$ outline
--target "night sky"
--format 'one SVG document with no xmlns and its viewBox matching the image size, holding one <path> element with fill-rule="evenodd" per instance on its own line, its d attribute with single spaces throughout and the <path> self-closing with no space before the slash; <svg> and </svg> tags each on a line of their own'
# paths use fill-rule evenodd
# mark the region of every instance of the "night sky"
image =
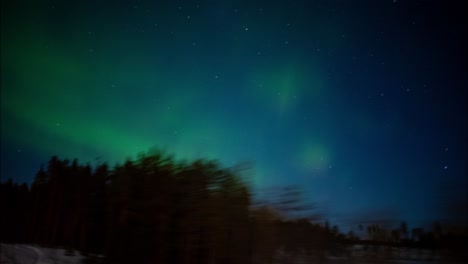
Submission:
<svg viewBox="0 0 468 264">
<path fill-rule="evenodd" d="M 168 1 L 5 1 L 1 4 L 1 178 L 31 182 L 38 168 L 53 155 L 95 164 L 102 160 L 114 164 L 156 146 L 176 155 L 176 159 L 215 158 L 226 167 L 245 162 L 253 164 L 251 183 L 256 191 L 269 186 L 297 185 L 303 188 L 305 200 L 316 203 L 328 218 L 338 223 L 350 223 L 368 217 L 404 220 L 414 223 L 466 217 L 467 177 L 467 47 L 466 13 L 461 1 L 374 0 L 364 1 L 270 1 Z"/>
</svg>

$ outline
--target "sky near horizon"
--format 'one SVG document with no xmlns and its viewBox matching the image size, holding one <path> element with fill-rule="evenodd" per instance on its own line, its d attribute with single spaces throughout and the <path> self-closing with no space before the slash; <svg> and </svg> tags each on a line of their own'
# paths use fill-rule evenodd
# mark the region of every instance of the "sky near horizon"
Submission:
<svg viewBox="0 0 468 264">
<path fill-rule="evenodd" d="M 209 158 L 219 160 L 225 167 L 244 162 L 252 162 L 252 185 L 256 188 L 293 185 L 301 186 L 306 200 L 317 203 L 332 220 L 350 222 L 368 216 L 417 222 L 439 219 L 466 219 L 467 163 L 466 91 L 467 87 L 467 30 L 461 1 L 402 1 L 398 0 L 362 1 L 50 1 L 2 1 L 1 34 L 1 179 L 31 182 L 40 165 L 47 162 L 52 155 L 94 164 L 98 160 L 115 164 L 157 146 L 181 159 Z"/>
</svg>

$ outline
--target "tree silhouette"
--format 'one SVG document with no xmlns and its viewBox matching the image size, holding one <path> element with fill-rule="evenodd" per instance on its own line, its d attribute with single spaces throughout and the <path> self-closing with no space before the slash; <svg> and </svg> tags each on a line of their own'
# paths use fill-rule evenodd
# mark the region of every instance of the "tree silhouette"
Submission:
<svg viewBox="0 0 468 264">
<path fill-rule="evenodd" d="M 320 223 L 320 216 L 314 213 L 315 206 L 304 205 L 299 187 L 273 188 L 268 201 L 254 203 L 250 187 L 235 169 L 223 168 L 215 161 L 202 160 L 177 162 L 170 155 L 154 150 L 110 168 L 106 163 L 97 164 L 94 168 L 89 165 L 81 165 L 76 159 L 71 161 L 53 156 L 46 165 L 40 167 L 31 185 L 14 183 L 11 179 L 0 184 L 1 241 L 11 243 L 32 243 L 73 248 L 84 252 L 105 254 L 107 263 L 273 263 L 281 252 L 284 261 L 293 261 L 291 256 L 308 255 L 311 262 L 323 262 L 327 254 L 342 255 L 347 244 L 397 245 L 414 246 L 421 248 L 455 250 L 460 258 L 466 257 L 461 245 L 466 245 L 466 236 L 443 231 L 440 223 L 434 223 L 432 232 L 425 232 L 419 228 L 412 229 L 411 244 L 408 240 L 408 228 L 406 222 L 402 222 L 399 228 L 389 231 L 378 225 L 369 225 L 367 229 L 369 240 L 359 240 L 351 230 L 347 236 L 341 234 L 338 225 L 332 225 L 327 221 Z"/>
<path fill-rule="evenodd" d="M 408 227 L 406 222 L 404 220 L 402 223 L 401 221 L 400 227 L 400 231 L 403 239 L 406 240 L 408 239 Z"/>
</svg>

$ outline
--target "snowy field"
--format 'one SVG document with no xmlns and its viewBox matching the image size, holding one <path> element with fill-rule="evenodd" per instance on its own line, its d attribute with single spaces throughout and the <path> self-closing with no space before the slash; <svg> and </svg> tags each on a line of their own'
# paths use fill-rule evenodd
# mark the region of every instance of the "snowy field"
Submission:
<svg viewBox="0 0 468 264">
<path fill-rule="evenodd" d="M 18 244 L 14 245 L 6 244 L 1 244 L 1 263 L 4 264 L 75 264 L 82 263 L 82 261 L 85 257 L 78 252 L 69 250 L 53 248 L 46 248 L 38 246 L 32 245 L 22 245 Z"/>
<path fill-rule="evenodd" d="M 338 256 L 332 256 L 330 255 L 322 259 L 304 254 L 289 254 L 279 251 L 275 258 L 275 264 L 308 264 L 312 263 L 331 264 L 443 264 L 450 263 L 454 264 L 463 263 L 468 263 L 464 261 L 457 261 L 449 260 L 446 254 L 440 253 L 435 253 L 428 250 L 408 249 L 399 249 L 388 247 L 371 247 L 365 248 L 361 246 L 353 246 Z"/>
<path fill-rule="evenodd" d="M 280 250 L 276 255 L 272 264 L 308 264 L 312 263 L 333 264 L 343 264 L 347 263 L 352 264 L 425 264 L 451 263 L 455 264 L 460 263 L 467 263 L 463 261 L 451 261 L 441 253 L 435 253 L 427 250 L 407 249 L 400 249 L 384 247 L 365 248 L 361 246 L 352 246 L 343 257 L 329 256 L 321 259 L 303 254 L 288 254 Z M 84 263 L 85 257 L 76 251 L 57 248 L 48 248 L 34 245 L 14 244 L 1 244 L 1 254 L 0 263 L 5 264 L 77 264 Z"/>
</svg>

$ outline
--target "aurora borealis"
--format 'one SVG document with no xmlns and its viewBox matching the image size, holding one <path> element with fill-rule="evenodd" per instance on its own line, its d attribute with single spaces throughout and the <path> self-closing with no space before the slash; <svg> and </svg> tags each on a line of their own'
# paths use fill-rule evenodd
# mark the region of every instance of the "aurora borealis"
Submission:
<svg viewBox="0 0 468 264">
<path fill-rule="evenodd" d="M 178 159 L 213 158 L 228 166 L 247 161 L 253 163 L 252 184 L 257 187 L 296 185 L 302 186 L 306 199 L 322 205 L 328 218 L 341 221 L 375 212 L 392 212 L 390 217 L 414 222 L 455 217 L 466 217 L 466 211 L 446 212 L 452 201 L 467 200 L 466 86 L 467 43 L 462 2 L 385 0 L 377 1 L 41 1 L 2 1 L 1 36 L 1 95 L 2 181 L 9 177 L 30 183 L 37 169 L 53 155 L 93 163 L 99 160 L 117 163 L 156 146 L 176 155 Z"/>
</svg>

